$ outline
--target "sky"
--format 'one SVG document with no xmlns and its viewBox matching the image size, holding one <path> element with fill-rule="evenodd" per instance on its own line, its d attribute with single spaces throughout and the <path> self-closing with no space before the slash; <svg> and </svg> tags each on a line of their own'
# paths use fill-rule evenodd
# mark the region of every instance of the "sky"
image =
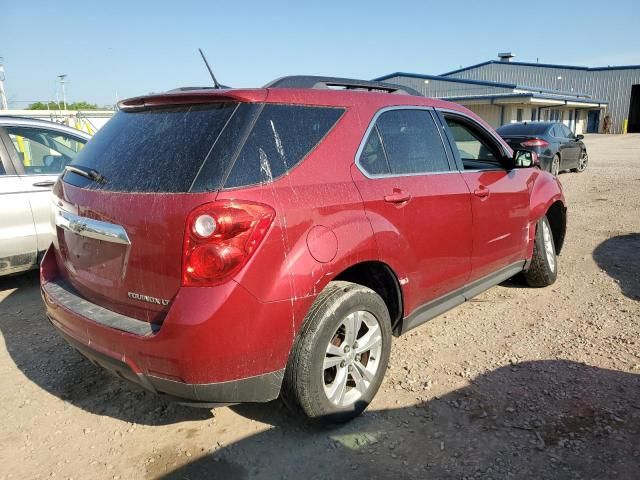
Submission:
<svg viewBox="0 0 640 480">
<path fill-rule="evenodd" d="M 234 1 L 170 1 L 32 1 L 0 0 L 0 52 L 5 68 L 5 88 L 11 108 L 22 108 L 34 101 L 54 100 L 61 95 L 56 75 L 67 74 L 66 101 L 84 101 L 108 106 L 123 98 L 185 86 L 206 86 L 212 83 L 196 49 L 203 49 L 220 83 L 236 87 L 258 87 L 277 77 L 294 74 L 314 74 L 369 79 L 396 71 L 435 74 L 497 58 L 497 52 L 512 51 L 518 61 L 594 66 L 640 64 L 640 1 L 540 0 L 528 2 L 460 1 L 359 1 L 285 2 L 274 0 L 256 2 Z"/>
</svg>

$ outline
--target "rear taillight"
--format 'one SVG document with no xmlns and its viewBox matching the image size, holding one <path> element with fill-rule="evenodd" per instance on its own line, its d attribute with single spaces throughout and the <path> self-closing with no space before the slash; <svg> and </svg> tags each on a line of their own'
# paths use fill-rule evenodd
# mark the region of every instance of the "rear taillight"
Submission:
<svg viewBox="0 0 640 480">
<path fill-rule="evenodd" d="M 550 144 L 548 142 L 542 139 L 536 138 L 534 138 L 521 143 L 521 146 L 528 147 L 546 147 Z"/>
<path fill-rule="evenodd" d="M 264 238 L 275 216 L 274 210 L 269 206 L 257 203 L 240 201 L 221 201 L 202 205 L 191 212 L 188 216 L 183 249 L 183 268 L 182 281 L 183 285 L 209 286 L 221 283 L 242 268 Z"/>
</svg>

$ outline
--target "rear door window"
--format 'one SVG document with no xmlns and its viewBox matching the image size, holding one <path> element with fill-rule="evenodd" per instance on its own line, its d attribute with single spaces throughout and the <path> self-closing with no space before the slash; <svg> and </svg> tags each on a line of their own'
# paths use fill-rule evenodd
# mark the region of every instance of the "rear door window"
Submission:
<svg viewBox="0 0 640 480">
<path fill-rule="evenodd" d="M 378 127 L 374 126 L 370 133 L 366 143 L 363 148 L 359 158 L 359 164 L 368 174 L 375 175 L 380 175 L 389 174 L 391 171 L 386 155 L 383 148 Z"/>
<path fill-rule="evenodd" d="M 230 188 L 270 182 L 288 172 L 301 162 L 320 142 L 330 131 L 344 112 L 343 108 L 270 104 L 266 104 L 257 119 L 224 184 L 224 188 Z"/>
<path fill-rule="evenodd" d="M 564 137 L 572 139 L 574 137 L 573 133 L 566 125 L 562 124 L 560 127 L 562 130 Z"/>
<path fill-rule="evenodd" d="M 383 113 L 379 116 L 359 157 L 359 165 L 370 175 L 389 174 L 396 175 L 417 174 L 448 171 L 450 168 L 442 139 L 435 123 L 429 111 L 420 109 L 394 109 Z"/>
<path fill-rule="evenodd" d="M 565 138 L 565 136 L 560 125 L 555 125 L 552 129 L 552 135 L 557 138 Z"/>
</svg>

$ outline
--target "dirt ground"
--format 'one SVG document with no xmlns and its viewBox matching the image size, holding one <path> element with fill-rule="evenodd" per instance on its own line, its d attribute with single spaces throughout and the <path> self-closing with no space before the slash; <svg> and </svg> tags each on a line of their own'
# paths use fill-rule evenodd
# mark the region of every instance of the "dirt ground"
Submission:
<svg viewBox="0 0 640 480">
<path fill-rule="evenodd" d="M 528 289 L 511 280 L 394 341 L 391 363 L 381 390 L 368 411 L 353 423 L 335 428 L 312 428 L 290 416 L 280 402 L 203 410 L 169 404 L 92 366 L 57 336 L 44 317 L 35 274 L 0 279 L 0 479 L 50 478 L 143 479 L 354 478 L 358 479 L 467 478 L 640 478 L 640 135 L 587 137 L 591 163 L 584 174 L 565 173 L 561 176 L 569 206 L 569 226 L 557 283 L 546 289 Z"/>
</svg>

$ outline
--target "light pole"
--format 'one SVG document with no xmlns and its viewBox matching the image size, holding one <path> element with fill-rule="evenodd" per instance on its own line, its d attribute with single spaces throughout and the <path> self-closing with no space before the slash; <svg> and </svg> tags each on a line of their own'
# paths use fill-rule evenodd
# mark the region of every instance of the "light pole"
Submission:
<svg viewBox="0 0 640 480">
<path fill-rule="evenodd" d="M 6 96 L 4 88 L 4 82 L 5 78 L 3 62 L 3 58 L 0 56 L 0 110 L 8 110 L 8 105 Z"/>
<path fill-rule="evenodd" d="M 62 74 L 57 76 L 60 82 L 62 91 L 63 99 L 63 103 L 64 109 L 66 112 L 67 108 L 66 99 L 65 84 L 65 80 L 67 76 L 66 74 Z"/>
</svg>

